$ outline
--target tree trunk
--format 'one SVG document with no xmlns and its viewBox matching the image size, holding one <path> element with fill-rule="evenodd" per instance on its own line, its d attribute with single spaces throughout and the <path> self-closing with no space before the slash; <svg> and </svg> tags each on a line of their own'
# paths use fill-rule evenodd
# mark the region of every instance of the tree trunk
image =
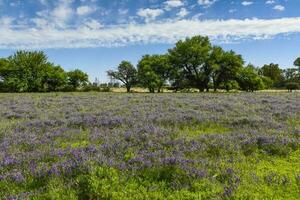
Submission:
<svg viewBox="0 0 300 200">
<path fill-rule="evenodd" d="M 126 87 L 127 91 L 127 93 L 129 93 L 131 88 L 132 87 Z"/>
</svg>

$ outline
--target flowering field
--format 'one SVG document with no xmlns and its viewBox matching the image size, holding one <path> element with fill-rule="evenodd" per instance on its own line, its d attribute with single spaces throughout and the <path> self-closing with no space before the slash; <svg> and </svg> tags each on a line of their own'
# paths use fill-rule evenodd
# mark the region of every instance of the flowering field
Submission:
<svg viewBox="0 0 300 200">
<path fill-rule="evenodd" d="M 0 199 L 151 199 L 300 199 L 300 93 L 256 93 L 218 94 L 148 94 L 62 93 L 60 94 L 0 94 Z"/>
</svg>

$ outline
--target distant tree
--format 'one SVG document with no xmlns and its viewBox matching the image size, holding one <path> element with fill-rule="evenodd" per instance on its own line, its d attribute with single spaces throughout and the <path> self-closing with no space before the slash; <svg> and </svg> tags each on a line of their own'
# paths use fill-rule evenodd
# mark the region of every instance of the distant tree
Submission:
<svg viewBox="0 0 300 200">
<path fill-rule="evenodd" d="M 250 64 L 251 65 L 249 65 L 241 70 L 238 77 L 238 82 L 241 89 L 242 90 L 250 92 L 252 92 L 256 90 L 259 90 L 264 89 L 264 83 L 261 77 L 259 76 L 257 71 L 254 66 Z"/>
<path fill-rule="evenodd" d="M 147 87 L 151 93 L 155 92 L 156 88 L 158 92 L 161 92 L 164 85 L 170 76 L 171 72 L 171 67 L 169 63 L 168 57 L 165 55 L 144 55 L 138 64 L 138 75 L 140 83 L 145 87 Z"/>
<path fill-rule="evenodd" d="M 273 87 L 277 87 L 284 81 L 284 77 L 283 70 L 279 68 L 279 66 L 280 65 L 271 63 L 272 64 L 266 65 L 265 65 L 259 70 L 260 75 L 266 76 L 264 77 L 269 77 L 273 82 Z"/>
<path fill-rule="evenodd" d="M 239 72 L 243 69 L 243 65 L 244 63 L 243 59 L 241 55 L 237 55 L 234 51 L 229 51 L 227 52 L 223 52 L 220 56 L 219 60 L 216 65 L 213 74 L 214 72 L 214 87 L 215 89 L 221 87 L 219 86 L 223 86 L 226 91 L 229 91 L 234 85 L 231 83 L 236 83 Z"/>
<path fill-rule="evenodd" d="M 79 86 L 80 87 L 87 85 L 89 81 L 88 80 L 88 75 L 82 71 L 78 69 L 75 70 L 67 72 L 67 79 L 68 85 L 72 87 L 74 89 L 72 90 L 76 90 Z"/>
<path fill-rule="evenodd" d="M 178 41 L 173 49 L 169 49 L 169 57 L 170 63 L 173 68 L 177 69 L 179 74 L 189 80 L 191 86 L 196 88 L 200 91 L 204 91 L 208 87 L 209 79 L 209 73 L 211 72 L 206 69 L 209 69 L 207 63 L 209 59 L 210 54 L 212 47 L 208 37 L 196 36 L 191 38 L 187 38 L 183 40 Z"/>
<path fill-rule="evenodd" d="M 288 82 L 286 85 L 286 87 L 290 93 L 291 92 L 294 90 L 296 90 L 300 88 L 300 85 L 298 83 L 294 82 Z"/>
<path fill-rule="evenodd" d="M 297 68 L 288 68 L 284 70 L 284 74 L 285 80 L 290 81 L 288 80 L 292 80 L 296 78 L 297 78 L 298 74 L 298 72 Z"/>
<path fill-rule="evenodd" d="M 137 71 L 133 65 L 129 62 L 127 61 L 122 61 L 119 65 L 117 70 L 115 71 L 110 70 L 110 71 L 107 72 L 108 76 L 118 80 L 122 82 L 125 86 L 127 90 L 127 92 L 130 92 L 132 86 L 136 84 L 137 82 Z"/>
</svg>

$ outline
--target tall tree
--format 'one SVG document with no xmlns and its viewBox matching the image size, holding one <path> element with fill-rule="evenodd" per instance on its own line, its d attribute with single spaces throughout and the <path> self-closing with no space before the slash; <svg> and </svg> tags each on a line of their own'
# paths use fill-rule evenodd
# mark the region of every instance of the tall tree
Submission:
<svg viewBox="0 0 300 200">
<path fill-rule="evenodd" d="M 220 88 L 220 86 L 228 91 L 232 88 L 232 86 L 236 83 L 239 72 L 241 71 L 243 67 L 244 61 L 241 55 L 236 54 L 234 51 L 229 51 L 227 52 L 221 52 L 219 53 L 220 57 L 214 70 L 214 88 Z"/>
<path fill-rule="evenodd" d="M 78 69 L 75 69 L 75 70 L 67 72 L 67 77 L 68 85 L 72 87 L 75 90 L 79 87 L 87 85 L 88 81 L 88 75 L 82 71 Z"/>
<path fill-rule="evenodd" d="M 200 92 L 208 88 L 209 78 L 209 71 L 206 69 L 209 69 L 207 63 L 209 59 L 210 54 L 212 47 L 208 37 L 196 36 L 191 38 L 186 38 L 183 42 L 183 40 L 178 41 L 173 49 L 169 49 L 169 59 L 172 67 L 177 69 L 182 76 L 186 77 L 190 81 L 192 86 L 198 88 Z"/>
<path fill-rule="evenodd" d="M 144 55 L 138 64 L 138 72 L 139 80 L 140 82 L 143 86 L 148 88 L 150 92 L 154 92 L 156 88 L 158 92 L 161 92 L 163 87 L 167 80 L 170 76 L 171 72 L 171 67 L 169 63 L 168 56 L 164 55 Z"/>
<path fill-rule="evenodd" d="M 127 92 L 130 92 L 132 86 L 137 83 L 137 71 L 133 65 L 130 62 L 126 61 L 122 61 L 119 65 L 117 70 L 115 71 L 110 70 L 110 71 L 107 72 L 108 76 L 118 80 L 122 82 L 125 86 L 127 90 Z"/>
</svg>

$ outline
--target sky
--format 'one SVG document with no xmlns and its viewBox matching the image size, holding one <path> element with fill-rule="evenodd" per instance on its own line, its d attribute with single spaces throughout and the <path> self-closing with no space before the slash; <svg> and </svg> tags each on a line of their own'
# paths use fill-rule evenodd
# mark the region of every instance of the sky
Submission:
<svg viewBox="0 0 300 200">
<path fill-rule="evenodd" d="M 106 70 L 115 69 L 122 60 L 127 60 L 136 64 L 142 55 L 166 53 L 168 49 L 172 48 L 178 40 L 197 35 L 208 36 L 214 45 L 218 45 L 227 50 L 233 50 L 242 55 L 246 62 L 259 66 L 273 62 L 279 64 L 283 68 L 292 67 L 295 59 L 300 56 L 300 0 L 0 0 L 0 57 L 6 57 L 12 54 L 17 50 L 44 50 L 50 61 L 61 66 L 66 70 L 81 69 L 89 74 L 91 81 L 97 78 L 102 82 L 107 81 Z"/>
</svg>

